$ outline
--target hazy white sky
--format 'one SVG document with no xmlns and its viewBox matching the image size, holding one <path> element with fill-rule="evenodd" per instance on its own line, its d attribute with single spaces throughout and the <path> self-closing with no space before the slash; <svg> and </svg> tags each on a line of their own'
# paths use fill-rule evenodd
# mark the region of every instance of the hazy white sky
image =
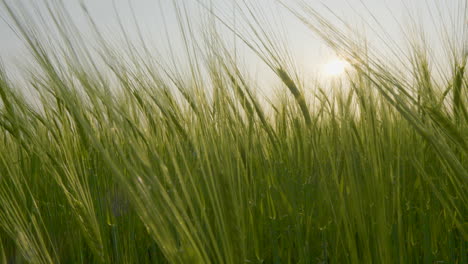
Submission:
<svg viewBox="0 0 468 264">
<path fill-rule="evenodd" d="M 148 41 L 156 47 L 164 47 L 167 43 L 164 33 L 163 13 L 166 20 L 167 29 L 171 37 L 171 46 L 177 47 L 179 44 L 177 36 L 178 29 L 175 16 L 172 7 L 174 0 L 83 0 L 97 23 L 107 33 L 106 37 L 111 37 L 118 32 L 118 25 L 116 21 L 116 10 L 130 33 L 134 31 L 130 5 L 132 6 L 136 17 Z M 400 27 L 409 23 L 408 17 L 409 13 L 418 15 L 424 22 L 429 16 L 431 12 L 436 13 L 437 9 L 433 5 L 449 6 L 458 0 L 321 0 L 303 0 L 326 15 L 331 10 L 340 18 L 350 22 L 363 29 L 369 26 L 376 27 L 371 14 L 385 27 L 394 38 L 401 38 Z M 284 8 L 279 5 L 276 0 L 244 0 L 248 1 L 255 1 L 255 5 L 273 21 L 284 24 L 284 38 L 297 63 L 304 71 L 317 71 L 333 54 L 321 42 Z M 21 43 L 5 23 L 0 20 L 0 57 L 8 63 L 20 61 L 25 58 Z M 233 13 L 235 1 L 239 4 L 242 0 L 197 0 L 207 4 L 212 3 L 217 13 L 230 17 Z M 70 15 L 85 32 L 87 27 L 78 4 L 79 0 L 63 0 L 69 8 Z M 180 3 L 186 4 L 190 19 L 196 24 L 204 17 L 196 0 L 176 0 Z M 7 2 L 22 1 L 27 7 L 32 8 L 31 2 L 35 3 L 39 9 L 44 6 L 43 1 L 54 2 L 53 0 L 7 0 Z M 3 5 L 0 9 L 1 16 L 5 18 L 5 10 Z M 329 13 L 328 17 L 333 21 L 339 21 Z M 283 0 L 286 4 L 295 2 L 293 0 Z M 426 30 L 431 31 L 432 26 L 426 25 Z M 370 25 L 366 25 L 363 21 L 370 21 Z M 229 31 L 225 30 L 226 35 L 229 36 Z M 252 60 L 246 63 L 257 63 Z"/>
</svg>

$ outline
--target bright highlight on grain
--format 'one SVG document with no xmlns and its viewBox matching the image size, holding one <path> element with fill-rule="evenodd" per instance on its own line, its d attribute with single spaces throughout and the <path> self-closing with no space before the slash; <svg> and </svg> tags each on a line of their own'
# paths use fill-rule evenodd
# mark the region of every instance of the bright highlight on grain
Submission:
<svg viewBox="0 0 468 264">
<path fill-rule="evenodd" d="M 324 73 L 328 76 L 338 76 L 343 74 L 349 66 L 349 63 L 344 60 L 340 59 L 334 59 L 325 64 L 324 67 Z"/>
</svg>

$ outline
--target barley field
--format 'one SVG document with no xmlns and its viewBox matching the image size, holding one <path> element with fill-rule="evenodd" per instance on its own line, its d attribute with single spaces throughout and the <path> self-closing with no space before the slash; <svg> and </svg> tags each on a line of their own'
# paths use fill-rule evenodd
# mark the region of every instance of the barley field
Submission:
<svg viewBox="0 0 468 264">
<path fill-rule="evenodd" d="M 273 97 L 265 98 L 260 92 L 264 87 L 236 59 L 227 39 L 216 33 L 216 27 L 206 27 L 203 33 L 189 27 L 183 16 L 183 1 L 174 7 L 181 13 L 180 24 L 184 30 L 187 64 L 165 63 L 148 48 L 134 48 L 131 37 L 120 46 L 101 35 L 96 24 L 93 39 L 85 38 L 69 19 L 60 1 L 52 1 L 44 15 L 52 21 L 49 25 L 33 19 L 24 8 L 12 1 L 1 1 L 0 7 L 28 50 L 31 60 L 21 69 L 22 81 L 12 77 L 5 63 L 0 69 L 0 263 L 270 263 L 274 264 L 291 263 L 468 263 L 468 79 L 466 66 L 468 57 L 468 1 L 458 0 L 451 21 L 435 21 L 442 33 L 443 54 L 432 54 L 430 43 L 418 36 L 407 40 L 407 47 L 372 48 L 354 32 L 334 24 L 305 4 L 293 5 L 288 1 L 277 1 L 348 63 L 348 69 L 338 80 L 310 85 L 303 82 L 283 43 L 276 38 L 275 32 L 261 26 L 251 10 L 251 2 L 243 0 L 245 29 L 235 28 L 214 12 L 206 11 L 217 25 L 226 27 L 272 71 L 279 84 Z M 401 64 L 382 55 L 390 52 L 401 59 Z"/>
</svg>

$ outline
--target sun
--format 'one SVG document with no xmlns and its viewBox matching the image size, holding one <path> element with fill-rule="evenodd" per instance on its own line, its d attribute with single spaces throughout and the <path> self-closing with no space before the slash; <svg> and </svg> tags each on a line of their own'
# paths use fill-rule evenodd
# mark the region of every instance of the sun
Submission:
<svg viewBox="0 0 468 264">
<path fill-rule="evenodd" d="M 336 58 L 337 59 L 333 59 L 324 65 L 324 73 L 329 76 L 338 76 L 343 74 L 346 70 L 349 65 L 345 60 L 340 59 Z"/>
</svg>

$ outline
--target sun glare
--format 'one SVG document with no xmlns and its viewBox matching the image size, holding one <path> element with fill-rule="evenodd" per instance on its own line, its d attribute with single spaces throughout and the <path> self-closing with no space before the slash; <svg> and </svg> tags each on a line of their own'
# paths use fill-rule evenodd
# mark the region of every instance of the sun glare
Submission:
<svg viewBox="0 0 468 264">
<path fill-rule="evenodd" d="M 339 59 L 334 59 L 325 64 L 324 67 L 324 73 L 329 76 L 338 76 L 343 74 L 348 66 L 348 64 L 345 60 Z"/>
</svg>

